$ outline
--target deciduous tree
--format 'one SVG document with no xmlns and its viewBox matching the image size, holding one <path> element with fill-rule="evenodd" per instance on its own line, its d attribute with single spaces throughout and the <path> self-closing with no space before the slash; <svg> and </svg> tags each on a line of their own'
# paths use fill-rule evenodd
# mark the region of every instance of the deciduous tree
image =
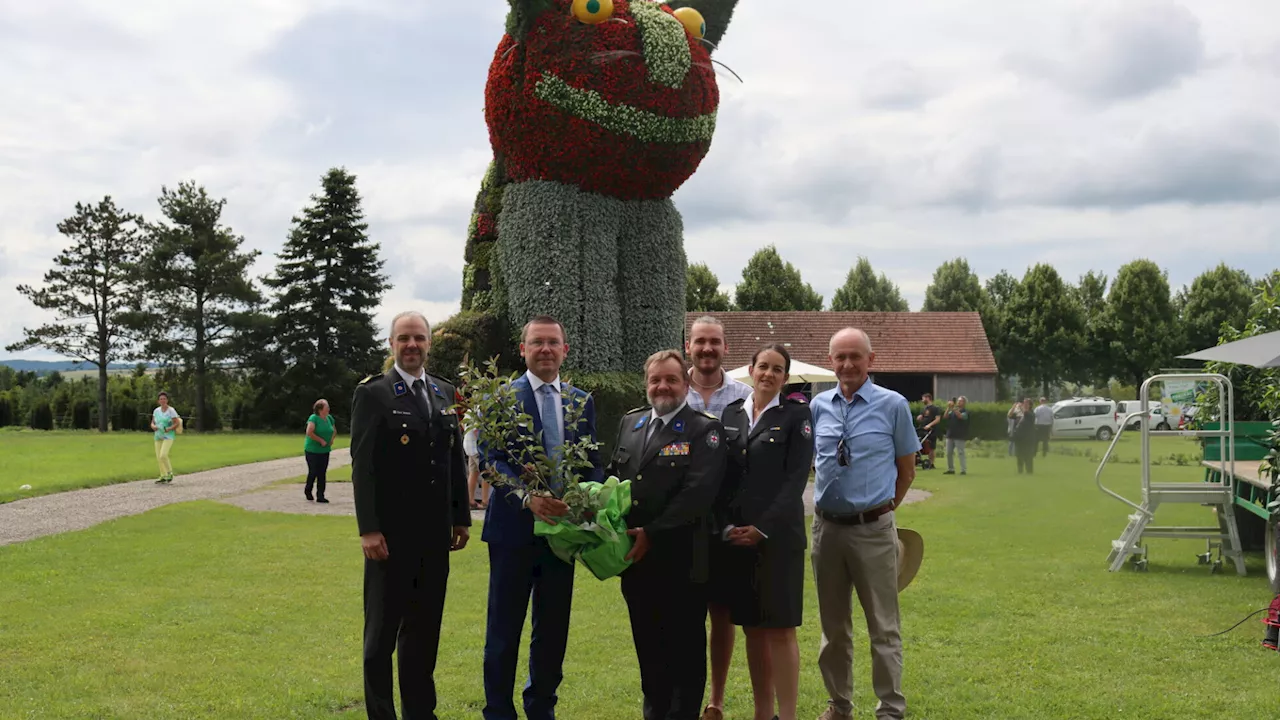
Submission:
<svg viewBox="0 0 1280 720">
<path fill-rule="evenodd" d="M 800 271 L 791 264 L 782 260 L 775 246 L 771 245 L 756 252 L 744 267 L 742 280 L 735 289 L 735 298 L 738 309 L 745 311 L 817 311 L 822 309 L 823 299 L 808 283 L 803 282 Z"/>
</svg>

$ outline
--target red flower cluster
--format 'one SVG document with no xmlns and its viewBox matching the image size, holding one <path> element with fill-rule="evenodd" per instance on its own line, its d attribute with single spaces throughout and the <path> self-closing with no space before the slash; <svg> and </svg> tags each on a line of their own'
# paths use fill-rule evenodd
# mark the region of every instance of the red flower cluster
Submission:
<svg viewBox="0 0 1280 720">
<path fill-rule="evenodd" d="M 477 224 L 476 237 L 481 240 L 490 239 L 496 234 L 495 219 L 492 213 L 486 212 L 482 212 L 477 215 Z"/>
<path fill-rule="evenodd" d="M 679 89 L 650 83 L 639 27 L 630 14 L 629 0 L 614 0 L 614 17 L 627 20 L 591 25 L 580 23 L 562 8 L 542 13 L 522 43 L 505 36 L 497 49 L 486 88 L 486 116 L 491 142 L 512 181 L 552 180 L 625 200 L 667 198 L 692 175 L 709 149 L 710 140 L 676 143 L 646 142 L 577 117 L 537 97 L 536 85 L 547 74 L 557 76 L 574 89 L 595 91 L 613 106 L 626 105 L 661 117 L 693 118 L 716 111 L 720 97 L 708 52 L 698 40 L 688 37 L 693 66 Z"/>
</svg>

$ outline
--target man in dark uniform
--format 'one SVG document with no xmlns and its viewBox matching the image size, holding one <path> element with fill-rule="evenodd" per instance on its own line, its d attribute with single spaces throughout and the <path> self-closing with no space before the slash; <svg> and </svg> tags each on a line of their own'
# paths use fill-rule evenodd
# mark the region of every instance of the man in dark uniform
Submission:
<svg viewBox="0 0 1280 720">
<path fill-rule="evenodd" d="M 697 720 L 706 686 L 707 547 L 709 536 L 707 521 L 727 463 L 721 424 L 714 415 L 694 411 L 686 402 L 689 380 L 681 353 L 670 349 L 650 356 L 645 365 L 647 395 L 651 406 L 633 410 L 622 419 L 609 472 L 631 482 L 632 505 L 626 519 L 634 545 L 627 558 L 634 563 L 621 575 L 621 588 L 628 605 L 644 695 L 643 714 L 644 720 Z"/>
<path fill-rule="evenodd" d="M 367 715 L 372 720 L 395 720 L 391 659 L 394 650 L 398 654 L 401 706 L 404 720 L 437 720 L 434 676 L 449 567 L 449 551 L 462 549 L 467 543 L 471 521 L 466 490 L 466 467 L 457 415 L 453 411 L 455 387 L 423 371 L 430 344 L 429 326 L 422 314 L 411 312 L 398 315 L 391 324 L 390 346 L 396 363 L 388 372 L 364 379 L 354 393 L 351 442 L 352 478 L 358 527 L 365 557 L 363 666 Z"/>
</svg>

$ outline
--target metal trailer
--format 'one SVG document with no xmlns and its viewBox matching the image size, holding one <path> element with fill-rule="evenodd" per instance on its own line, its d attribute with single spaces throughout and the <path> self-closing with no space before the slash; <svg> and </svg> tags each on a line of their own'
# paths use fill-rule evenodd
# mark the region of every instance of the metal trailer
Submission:
<svg viewBox="0 0 1280 720">
<path fill-rule="evenodd" d="M 1242 549 L 1247 552 L 1261 551 L 1265 555 L 1267 576 L 1273 591 L 1280 593 L 1280 490 L 1269 478 L 1263 478 L 1259 467 L 1270 449 L 1261 441 L 1270 432 L 1271 422 L 1242 422 L 1236 424 L 1233 434 L 1235 460 L 1233 468 L 1225 470 L 1219 460 L 1222 445 L 1210 439 L 1205 442 L 1205 456 L 1201 463 L 1205 468 L 1205 482 L 1220 483 L 1224 481 L 1224 473 L 1231 473 L 1228 479 L 1233 488 L 1233 509 L 1241 537 Z"/>
<path fill-rule="evenodd" d="M 1127 505 L 1134 511 L 1128 516 L 1129 522 L 1117 540 L 1112 541 L 1108 562 L 1110 571 L 1118 571 L 1131 559 L 1136 570 L 1147 570 L 1147 549 L 1143 541 L 1149 538 L 1202 539 L 1206 541 L 1206 552 L 1197 556 L 1200 563 L 1210 565 L 1211 573 L 1221 570 L 1224 556 L 1231 559 L 1238 575 L 1246 575 L 1242 544 L 1235 508 L 1237 477 L 1234 430 L 1233 389 L 1230 380 L 1219 373 L 1160 373 L 1147 379 L 1141 386 L 1139 395 L 1140 409 L 1124 417 L 1095 474 L 1095 482 L 1104 493 Z M 1153 430 L 1149 422 L 1150 387 L 1155 383 L 1166 380 L 1191 380 L 1211 382 L 1218 388 L 1218 417 L 1222 419 L 1220 428 L 1193 430 Z M 1219 439 L 1221 449 L 1215 462 L 1203 461 L 1214 474 L 1203 482 L 1153 482 L 1151 476 L 1150 439 L 1153 435 Z M 1140 504 L 1133 502 L 1103 485 L 1102 475 L 1126 427 L 1136 417 L 1141 435 L 1141 459 L 1142 495 Z M 1213 508 L 1216 520 L 1215 525 L 1195 526 L 1163 526 L 1151 525 L 1160 505 L 1193 503 Z M 1212 557 L 1215 549 L 1219 552 L 1217 558 Z"/>
</svg>

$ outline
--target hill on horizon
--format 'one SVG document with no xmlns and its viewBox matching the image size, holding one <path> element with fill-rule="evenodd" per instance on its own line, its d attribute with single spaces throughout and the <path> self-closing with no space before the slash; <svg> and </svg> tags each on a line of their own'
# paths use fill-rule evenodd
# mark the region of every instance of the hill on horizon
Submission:
<svg viewBox="0 0 1280 720">
<path fill-rule="evenodd" d="M 96 371 L 96 366 L 86 362 L 70 360 L 42 361 L 33 360 L 8 359 L 0 361 L 0 365 L 9 367 L 16 371 L 34 371 L 39 377 L 55 372 L 63 373 L 83 371 Z M 128 371 L 136 368 L 136 363 L 108 363 L 108 372 Z M 145 363 L 149 369 L 157 366 L 153 363 Z"/>
</svg>

